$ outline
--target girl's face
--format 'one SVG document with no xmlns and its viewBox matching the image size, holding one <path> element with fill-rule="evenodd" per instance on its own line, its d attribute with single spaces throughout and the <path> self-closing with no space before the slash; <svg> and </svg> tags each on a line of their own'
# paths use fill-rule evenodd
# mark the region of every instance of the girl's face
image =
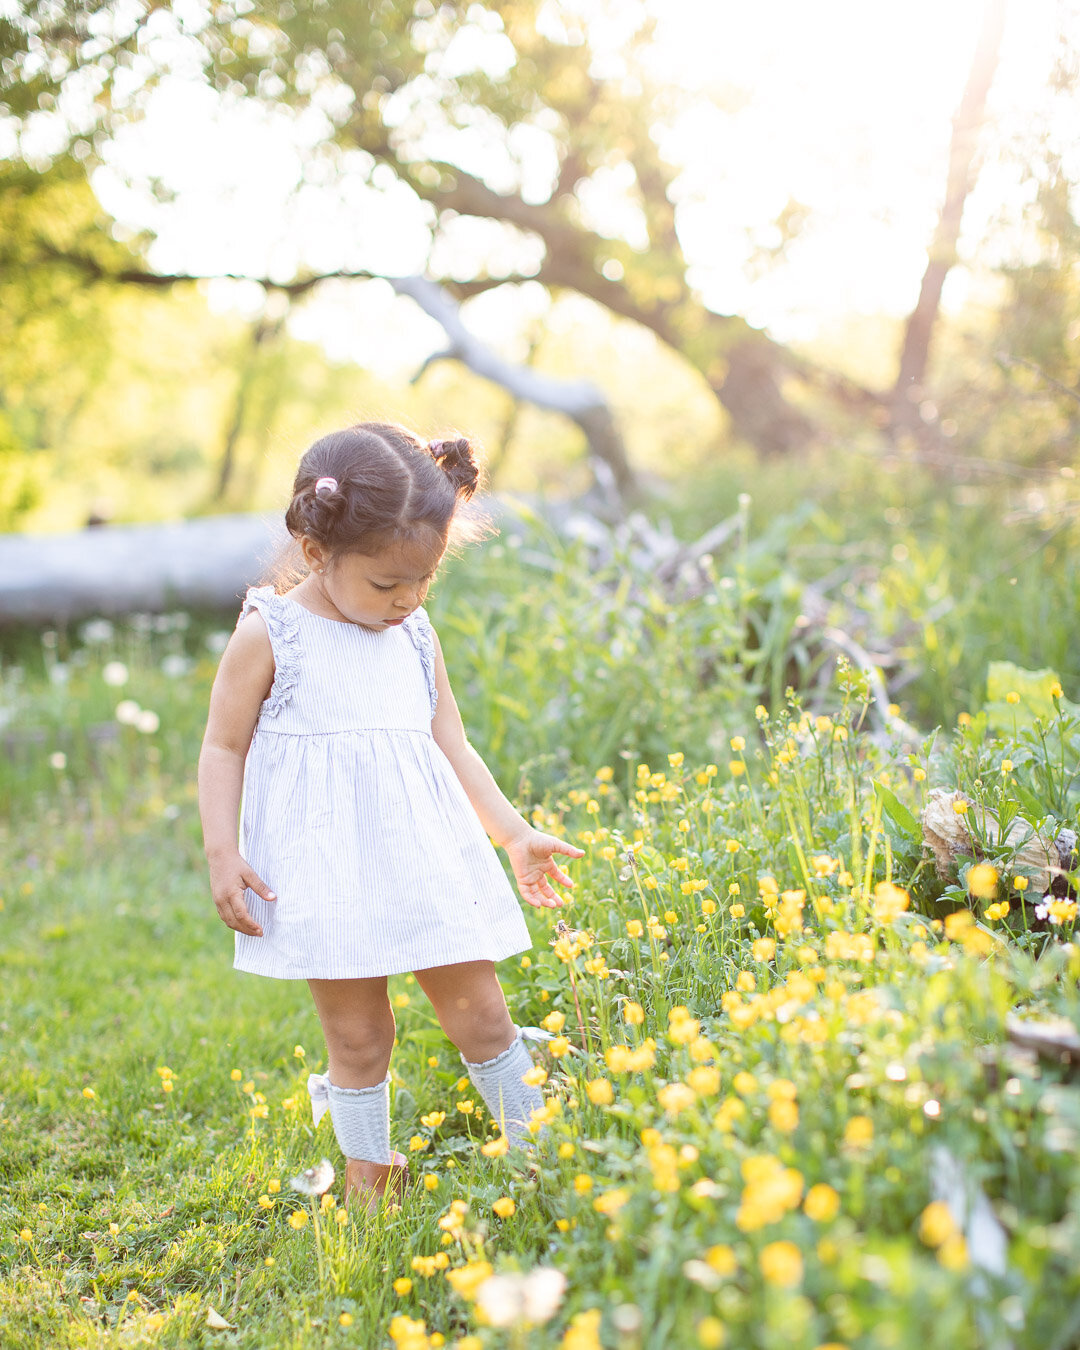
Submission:
<svg viewBox="0 0 1080 1350">
<path fill-rule="evenodd" d="M 393 544 L 371 556 L 350 552 L 329 559 L 322 548 L 306 537 L 301 541 L 305 557 L 312 570 L 311 581 L 319 595 L 340 618 L 375 631 L 381 631 L 399 624 L 423 602 L 442 556 L 444 546 L 434 549 L 429 545 L 407 540 Z"/>
</svg>

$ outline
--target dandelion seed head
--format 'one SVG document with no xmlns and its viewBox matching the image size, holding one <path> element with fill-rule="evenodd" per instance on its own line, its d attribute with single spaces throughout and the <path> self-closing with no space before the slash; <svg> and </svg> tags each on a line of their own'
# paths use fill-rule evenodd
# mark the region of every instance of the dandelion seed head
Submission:
<svg viewBox="0 0 1080 1350">
<path fill-rule="evenodd" d="M 335 1170 L 329 1159 L 324 1158 L 316 1165 L 290 1179 L 289 1184 L 291 1188 L 301 1194 L 312 1196 L 324 1194 L 333 1185 L 335 1178 Z"/>
</svg>

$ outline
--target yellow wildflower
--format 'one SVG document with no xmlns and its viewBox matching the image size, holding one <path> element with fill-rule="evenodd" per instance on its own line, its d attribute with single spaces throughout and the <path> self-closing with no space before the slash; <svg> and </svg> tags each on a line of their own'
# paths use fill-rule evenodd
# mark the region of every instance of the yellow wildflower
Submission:
<svg viewBox="0 0 1080 1350">
<path fill-rule="evenodd" d="M 798 1106 L 794 1101 L 780 1099 L 772 1102 L 768 1111 L 769 1119 L 774 1128 L 783 1133 L 789 1133 L 797 1127 L 799 1117 Z"/>
<path fill-rule="evenodd" d="M 596 1197 L 593 1202 L 593 1207 L 597 1212 L 609 1216 L 613 1215 L 626 1205 L 630 1198 L 630 1190 L 623 1188 L 615 1188 Z"/>
<path fill-rule="evenodd" d="M 874 1135 L 873 1121 L 865 1115 L 857 1115 L 850 1118 L 847 1123 L 844 1131 L 843 1142 L 850 1147 L 866 1147 L 873 1141 Z"/>
<path fill-rule="evenodd" d="M 476 1293 L 482 1283 L 493 1275 L 493 1269 L 488 1261 L 479 1260 L 470 1262 L 463 1266 L 446 1270 L 445 1277 L 459 1296 L 470 1302 L 475 1299 Z"/>
<path fill-rule="evenodd" d="M 874 901 L 871 915 L 875 921 L 885 926 L 892 924 L 899 914 L 907 910 L 910 904 L 910 898 L 907 892 L 891 883 L 883 881 L 877 884 L 874 891 Z"/>
<path fill-rule="evenodd" d="M 971 867 L 967 872 L 966 883 L 968 891 L 974 897 L 984 899 L 993 899 L 996 894 L 999 876 L 996 868 L 988 863 L 980 863 Z"/>
<path fill-rule="evenodd" d="M 797 1246 L 791 1241 L 783 1240 L 768 1244 L 762 1249 L 759 1260 L 762 1275 L 767 1283 L 785 1287 L 792 1287 L 799 1284 L 802 1278 L 803 1266 L 801 1254 Z"/>
<path fill-rule="evenodd" d="M 722 1276 L 729 1276 L 734 1273 L 737 1267 L 737 1263 L 734 1251 L 728 1244 L 716 1244 L 707 1250 L 704 1257 L 707 1264 L 718 1274 Z"/>
<path fill-rule="evenodd" d="M 826 1223 L 837 1215 L 840 1205 L 840 1198 L 835 1189 L 824 1183 L 818 1183 L 808 1190 L 803 1206 L 804 1212 L 813 1220 Z"/>
<path fill-rule="evenodd" d="M 669 1116 L 675 1117 L 696 1103 L 696 1094 L 692 1088 L 680 1082 L 674 1082 L 660 1089 L 657 1095 L 660 1104 Z"/>
<path fill-rule="evenodd" d="M 595 1308 L 574 1314 L 561 1342 L 561 1350 L 603 1350 L 599 1334 L 602 1315 L 600 1310 Z"/>
<path fill-rule="evenodd" d="M 949 1206 L 944 1201 L 933 1201 L 925 1207 L 920 1217 L 919 1230 L 919 1238 L 928 1246 L 939 1247 L 958 1230 Z"/>
<path fill-rule="evenodd" d="M 719 1070 L 712 1066 L 700 1065 L 690 1071 L 687 1077 L 687 1083 L 693 1091 L 703 1096 L 715 1095 L 720 1090 L 721 1078 Z"/>
</svg>

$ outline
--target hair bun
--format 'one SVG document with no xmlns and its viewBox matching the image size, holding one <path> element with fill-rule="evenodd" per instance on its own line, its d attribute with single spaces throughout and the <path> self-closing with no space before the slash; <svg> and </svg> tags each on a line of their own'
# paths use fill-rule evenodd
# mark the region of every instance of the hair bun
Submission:
<svg viewBox="0 0 1080 1350">
<path fill-rule="evenodd" d="M 450 480 L 456 492 L 467 499 L 473 495 L 479 483 L 480 471 L 472 445 L 466 438 L 429 441 L 428 451 Z"/>
</svg>

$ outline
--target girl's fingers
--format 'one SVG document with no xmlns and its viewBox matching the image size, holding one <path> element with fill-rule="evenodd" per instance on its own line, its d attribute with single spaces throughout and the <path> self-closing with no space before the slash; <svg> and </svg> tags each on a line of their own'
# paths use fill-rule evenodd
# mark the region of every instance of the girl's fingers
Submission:
<svg viewBox="0 0 1080 1350">
<path fill-rule="evenodd" d="M 561 840 L 556 839 L 553 848 L 553 852 L 558 852 L 567 856 L 576 858 L 584 856 L 585 850 Z"/>
<path fill-rule="evenodd" d="M 563 899 L 556 894 L 542 881 L 532 881 L 518 880 L 519 891 L 524 901 L 534 907 L 562 907 Z"/>
<path fill-rule="evenodd" d="M 247 887 L 251 889 L 263 899 L 269 901 L 277 900 L 276 893 L 270 890 L 257 874 L 251 871 L 243 873 L 242 879 Z"/>
<path fill-rule="evenodd" d="M 556 880 L 563 885 L 573 888 L 575 884 L 573 880 L 555 864 L 553 860 L 549 860 L 545 870 Z"/>
<path fill-rule="evenodd" d="M 263 930 L 252 918 L 242 898 L 242 894 L 227 896 L 219 907 L 220 915 L 227 926 L 236 931 L 253 936 L 263 936 Z"/>
<path fill-rule="evenodd" d="M 263 931 L 260 926 L 256 923 L 242 900 L 236 900 L 234 907 L 236 921 L 232 926 L 238 931 L 247 935 L 256 936 L 262 936 Z"/>
</svg>

